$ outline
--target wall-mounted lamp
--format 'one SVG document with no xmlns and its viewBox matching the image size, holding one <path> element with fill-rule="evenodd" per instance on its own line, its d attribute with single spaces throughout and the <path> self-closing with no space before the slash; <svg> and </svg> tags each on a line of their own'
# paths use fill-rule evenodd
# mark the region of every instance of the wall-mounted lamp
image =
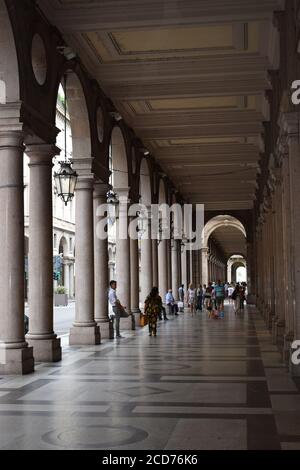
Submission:
<svg viewBox="0 0 300 470">
<path fill-rule="evenodd" d="M 123 119 L 121 115 L 117 112 L 114 111 L 110 112 L 110 116 L 117 122 L 121 121 Z"/>
</svg>

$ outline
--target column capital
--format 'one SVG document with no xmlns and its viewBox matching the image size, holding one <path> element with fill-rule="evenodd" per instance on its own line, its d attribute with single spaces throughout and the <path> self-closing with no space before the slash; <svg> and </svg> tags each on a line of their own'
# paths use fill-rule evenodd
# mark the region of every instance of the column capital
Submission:
<svg viewBox="0 0 300 470">
<path fill-rule="evenodd" d="M 52 160 L 55 156 L 60 154 L 61 150 L 53 144 L 41 143 L 35 143 L 33 144 L 26 144 L 25 152 L 30 159 L 29 166 L 40 165 L 48 165 L 46 164 L 52 165 Z"/>
<path fill-rule="evenodd" d="M 75 192 L 82 190 L 88 190 L 92 191 L 94 188 L 94 177 L 91 173 L 90 175 L 83 176 L 79 176 L 77 181 L 76 186 Z"/>
<path fill-rule="evenodd" d="M 10 133 L 21 132 L 22 134 L 23 128 L 23 124 L 20 120 L 22 101 L 12 103 L 8 103 L 0 106 L 0 132 L 6 132 Z"/>
<path fill-rule="evenodd" d="M 124 204 L 126 203 L 130 203 L 129 195 L 130 191 L 130 188 L 128 187 L 125 187 L 121 188 L 114 188 L 115 192 L 116 192 L 120 202 Z"/>
<path fill-rule="evenodd" d="M 24 134 L 22 131 L 18 130 L 2 130 L 0 126 L 0 148 L 2 149 L 4 148 L 19 147 L 23 152 L 24 148 Z"/>
<path fill-rule="evenodd" d="M 100 199 L 105 198 L 105 201 L 108 192 L 110 188 L 110 185 L 108 184 L 97 181 L 94 184 L 94 199 Z"/>
</svg>

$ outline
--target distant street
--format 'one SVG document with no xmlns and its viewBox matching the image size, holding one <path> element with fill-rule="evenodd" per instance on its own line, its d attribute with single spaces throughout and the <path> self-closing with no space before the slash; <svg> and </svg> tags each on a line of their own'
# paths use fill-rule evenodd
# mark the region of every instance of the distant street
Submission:
<svg viewBox="0 0 300 470">
<path fill-rule="evenodd" d="M 54 307 L 54 330 L 57 335 L 61 336 L 69 333 L 70 328 L 75 318 L 75 302 L 71 302 L 67 307 Z M 27 306 L 25 310 L 27 316 L 29 314 L 29 310 Z"/>
</svg>

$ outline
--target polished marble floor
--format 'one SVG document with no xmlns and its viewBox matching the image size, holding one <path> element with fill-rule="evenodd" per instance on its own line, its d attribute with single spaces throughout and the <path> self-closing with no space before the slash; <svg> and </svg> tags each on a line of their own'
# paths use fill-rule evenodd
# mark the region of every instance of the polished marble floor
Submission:
<svg viewBox="0 0 300 470">
<path fill-rule="evenodd" d="M 211 320 L 202 312 L 193 318 L 187 312 L 160 324 L 157 338 L 149 337 L 146 328 L 125 334 L 124 339 L 104 342 L 101 346 L 71 347 L 65 345 L 63 362 L 56 364 L 37 364 L 35 374 L 23 377 L 0 377 L 0 449 L 104 449 L 108 450 L 135 449 L 157 450 L 248 449 L 300 449 L 300 386 L 290 378 L 276 347 L 271 344 L 271 339 L 263 321 L 252 307 L 237 317 L 228 305 L 224 320 Z"/>
</svg>

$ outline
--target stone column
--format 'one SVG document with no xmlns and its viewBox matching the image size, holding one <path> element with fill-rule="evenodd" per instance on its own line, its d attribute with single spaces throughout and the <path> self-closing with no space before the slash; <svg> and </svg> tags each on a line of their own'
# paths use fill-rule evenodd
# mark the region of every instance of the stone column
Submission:
<svg viewBox="0 0 300 470">
<path fill-rule="evenodd" d="M 189 252 L 189 257 L 190 261 L 189 265 L 190 271 L 190 283 L 193 283 L 193 285 L 195 281 L 194 276 L 193 268 L 194 264 L 193 260 L 194 256 L 194 250 L 191 249 Z"/>
<path fill-rule="evenodd" d="M 171 289 L 172 285 L 172 279 L 171 256 L 171 240 L 169 239 L 166 240 L 167 244 L 167 280 L 167 285 L 168 289 Z"/>
<path fill-rule="evenodd" d="M 181 284 L 184 284 L 185 291 L 187 288 L 188 281 L 187 278 L 187 251 L 185 246 L 183 246 L 181 254 Z"/>
<path fill-rule="evenodd" d="M 122 188 L 114 188 L 119 198 L 119 216 L 117 220 L 116 243 L 116 270 L 117 290 L 117 294 L 120 301 L 125 307 L 130 316 L 128 319 L 121 319 L 124 328 L 129 329 L 135 329 L 134 318 L 131 314 L 131 294 L 130 249 L 130 241 L 128 233 L 128 223 L 129 225 L 128 210 L 129 200 L 128 198 L 129 188 L 120 189 Z"/>
<path fill-rule="evenodd" d="M 55 146 L 46 144 L 27 145 L 26 152 L 30 160 L 30 187 L 29 224 L 29 329 L 27 336 L 28 343 L 34 348 L 34 356 L 37 361 L 54 362 L 61 360 L 61 347 L 60 342 L 53 330 L 53 246 L 52 242 L 53 236 L 52 191 L 52 159 L 60 151 Z"/>
<path fill-rule="evenodd" d="M 69 298 L 70 296 L 70 268 L 69 261 L 65 261 L 64 264 L 64 286 L 66 289 L 66 291 Z"/>
<path fill-rule="evenodd" d="M 15 131 L 0 131 L 0 245 L 2 249 L 2 268 L 0 272 L 0 374 L 24 374 L 33 372 L 34 368 L 33 349 L 29 347 L 24 337 L 24 200 L 23 177 L 23 136 L 21 132 Z"/>
<path fill-rule="evenodd" d="M 75 281 L 76 297 L 76 306 L 75 321 L 70 331 L 70 345 L 100 344 L 100 330 L 95 320 L 94 285 L 94 248 L 93 197 L 94 179 L 92 175 L 79 176 L 76 189 L 76 213 L 75 217 L 76 257 L 76 277 Z"/>
<path fill-rule="evenodd" d="M 74 262 L 72 262 L 70 266 L 70 296 L 73 300 L 74 298 Z"/>
<path fill-rule="evenodd" d="M 140 324 L 140 315 L 141 311 L 139 307 L 140 295 L 140 283 L 139 260 L 139 243 L 138 238 L 133 238 L 131 235 L 130 240 L 130 276 L 131 296 L 130 307 L 132 314 L 134 318 L 134 323 L 136 326 Z M 134 216 L 131 220 L 135 220 Z M 151 272 L 152 275 L 152 269 Z"/>
<path fill-rule="evenodd" d="M 109 275 L 108 245 L 107 230 L 105 233 L 105 226 L 107 229 L 107 215 L 105 210 L 107 202 L 107 193 L 109 189 L 108 185 L 102 183 L 96 182 L 94 186 L 94 264 L 95 286 L 94 291 L 95 313 L 95 321 L 99 327 L 102 340 L 103 339 L 113 339 L 114 335 L 113 326 L 109 319 L 108 314 L 109 310 L 108 303 Z"/>
<path fill-rule="evenodd" d="M 153 286 L 158 287 L 159 283 L 158 278 L 158 244 L 157 239 L 152 239 L 152 280 Z"/>
<path fill-rule="evenodd" d="M 143 302 L 149 294 L 153 286 L 152 251 L 151 226 L 150 209 L 148 207 L 147 220 L 144 221 L 144 223 L 147 223 L 146 231 L 143 235 L 141 239 L 141 283 L 140 281 L 141 287 L 141 297 Z"/>
<path fill-rule="evenodd" d="M 164 240 L 161 240 L 158 246 L 158 262 L 159 284 L 159 292 L 162 298 L 164 304 L 165 301 L 165 297 L 168 289 L 168 283 L 167 252 L 167 240 L 163 239 Z"/>
<path fill-rule="evenodd" d="M 177 240 L 173 240 L 172 243 L 171 249 L 172 267 L 171 274 L 172 272 L 172 287 L 173 295 L 176 301 L 178 300 L 179 278 L 179 272 L 178 253 L 178 249 L 179 245 Z"/>
<path fill-rule="evenodd" d="M 201 252 L 202 254 L 202 284 L 208 285 L 209 279 L 209 275 L 208 270 L 209 272 L 208 263 L 208 248 L 202 248 Z"/>
<path fill-rule="evenodd" d="M 300 303 L 300 240 L 299 236 L 300 230 L 300 207 L 299 203 L 300 193 L 300 161 L 299 126 L 298 113 L 286 113 L 283 117 L 283 126 L 287 135 L 289 156 L 288 155 L 289 174 L 290 210 L 290 220 L 291 224 L 290 228 L 291 232 L 290 240 L 292 253 L 291 258 L 292 262 L 290 268 L 292 276 L 292 295 L 293 305 L 292 309 L 293 321 L 293 340 L 300 340 L 300 311 L 299 307 Z M 290 369 L 293 376 L 300 377 L 300 365 L 290 364 Z M 291 350 L 291 354 L 295 351 Z"/>
</svg>

